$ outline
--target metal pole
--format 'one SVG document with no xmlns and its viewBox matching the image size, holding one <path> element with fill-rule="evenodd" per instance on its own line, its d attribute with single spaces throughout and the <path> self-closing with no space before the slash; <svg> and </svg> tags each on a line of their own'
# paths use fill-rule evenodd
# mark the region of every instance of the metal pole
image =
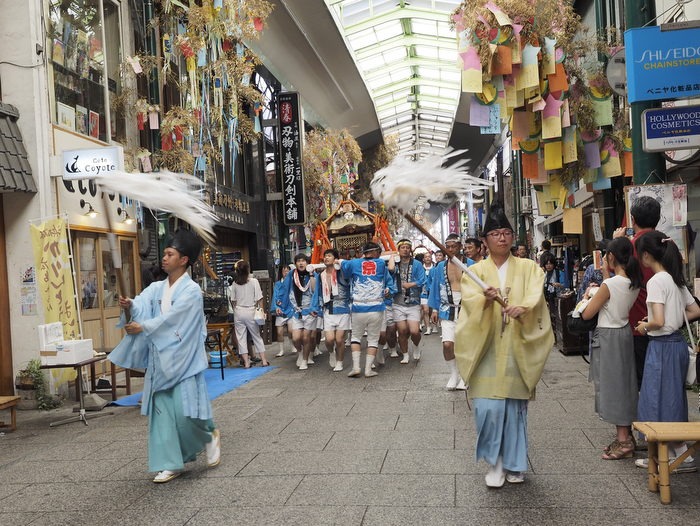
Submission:
<svg viewBox="0 0 700 526">
<path fill-rule="evenodd" d="M 666 174 L 665 162 L 661 154 L 644 152 L 642 148 L 642 135 L 641 124 L 643 110 L 661 106 L 655 102 L 643 101 L 631 104 L 630 120 L 634 178 L 634 184 L 644 184 L 651 181 L 658 182 L 665 182 Z M 655 0 L 639 0 L 634 2 L 630 1 L 625 2 L 625 23 L 626 29 L 641 27 L 656 19 Z"/>
</svg>

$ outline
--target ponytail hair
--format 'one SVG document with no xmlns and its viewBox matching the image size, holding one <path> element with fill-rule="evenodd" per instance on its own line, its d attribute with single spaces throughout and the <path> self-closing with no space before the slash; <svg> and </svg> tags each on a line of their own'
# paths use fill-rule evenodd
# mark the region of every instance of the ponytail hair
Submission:
<svg viewBox="0 0 700 526">
<path fill-rule="evenodd" d="M 643 279 L 639 262 L 634 255 L 634 247 L 629 239 L 624 237 L 614 239 L 607 244 L 606 250 L 612 254 L 619 265 L 623 267 L 627 276 L 631 280 L 630 289 L 636 289 L 642 288 Z"/>
<path fill-rule="evenodd" d="M 683 269 L 682 257 L 676 243 L 662 232 L 656 231 L 651 231 L 644 234 L 637 239 L 635 245 L 637 253 L 640 258 L 645 252 L 656 261 L 661 264 L 665 271 L 670 274 L 675 284 L 680 287 L 686 286 Z"/>
</svg>

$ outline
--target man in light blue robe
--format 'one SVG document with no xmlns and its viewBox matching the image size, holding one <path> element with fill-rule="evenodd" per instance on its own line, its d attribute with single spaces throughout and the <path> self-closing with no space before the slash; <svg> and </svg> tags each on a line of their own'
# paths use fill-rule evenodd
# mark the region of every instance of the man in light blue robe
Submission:
<svg viewBox="0 0 700 526">
<path fill-rule="evenodd" d="M 220 435 L 212 420 L 212 410 L 204 377 L 208 364 L 204 345 L 206 329 L 201 288 L 188 276 L 187 269 L 199 256 L 202 244 L 194 233 L 180 229 L 170 240 L 164 251 L 162 265 L 169 279 L 152 283 L 134 299 L 120 297 L 119 304 L 125 311 L 120 322 L 127 334 L 122 341 L 109 355 L 110 360 L 123 368 L 146 368 L 141 413 L 149 417 L 149 471 L 158 472 L 153 481 L 157 483 L 168 482 L 182 473 L 185 463 L 194 461 L 198 453 L 206 449 L 208 466 L 213 467 L 220 463 Z"/>
</svg>

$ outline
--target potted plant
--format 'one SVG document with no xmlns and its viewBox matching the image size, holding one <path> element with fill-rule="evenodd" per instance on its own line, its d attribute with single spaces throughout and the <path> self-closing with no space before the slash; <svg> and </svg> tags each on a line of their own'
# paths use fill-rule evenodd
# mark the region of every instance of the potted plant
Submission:
<svg viewBox="0 0 700 526">
<path fill-rule="evenodd" d="M 47 410 L 55 408 L 61 405 L 62 401 L 57 397 L 50 394 L 43 371 L 41 369 L 41 363 L 39 359 L 33 359 L 28 362 L 26 367 L 18 372 L 16 377 L 15 384 L 18 394 L 23 397 L 18 408 L 25 409 L 30 409 L 34 407 L 41 410 Z"/>
</svg>

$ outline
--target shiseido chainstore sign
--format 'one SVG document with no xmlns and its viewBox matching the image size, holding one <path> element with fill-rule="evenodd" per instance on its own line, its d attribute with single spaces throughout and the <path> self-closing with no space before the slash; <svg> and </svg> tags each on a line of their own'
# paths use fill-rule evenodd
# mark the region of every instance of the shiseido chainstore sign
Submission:
<svg viewBox="0 0 700 526">
<path fill-rule="evenodd" d="M 58 183 L 58 189 L 60 212 L 68 214 L 69 224 L 73 227 L 79 227 L 92 230 L 109 230 L 110 218 L 113 230 L 127 233 L 136 232 L 136 213 L 134 203 L 122 196 L 104 193 L 95 181 L 96 177 L 107 177 L 118 170 L 124 170 L 123 149 L 119 147 L 98 148 L 63 150 L 61 158 L 62 176 Z"/>
</svg>

